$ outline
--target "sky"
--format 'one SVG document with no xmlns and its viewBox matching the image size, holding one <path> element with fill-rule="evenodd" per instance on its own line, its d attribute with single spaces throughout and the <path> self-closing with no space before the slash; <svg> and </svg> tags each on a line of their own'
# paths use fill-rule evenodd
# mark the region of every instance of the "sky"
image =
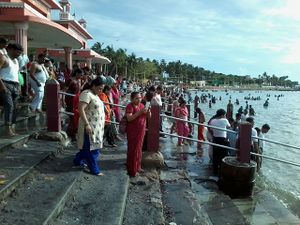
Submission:
<svg viewBox="0 0 300 225">
<path fill-rule="evenodd" d="M 168 62 L 179 60 L 184 63 L 192 64 L 209 70 L 226 74 L 243 75 L 251 75 L 251 77 L 257 77 L 265 72 L 269 75 L 286 76 L 291 80 L 300 82 L 300 0 L 295 0 L 71 0 L 71 11 L 77 20 L 84 18 L 87 22 L 87 29 L 94 39 L 89 41 L 90 48 L 96 41 L 111 46 L 116 49 L 120 48 L 127 49 L 128 54 L 135 53 L 137 57 L 149 58 L 159 60 L 164 59 Z"/>
</svg>

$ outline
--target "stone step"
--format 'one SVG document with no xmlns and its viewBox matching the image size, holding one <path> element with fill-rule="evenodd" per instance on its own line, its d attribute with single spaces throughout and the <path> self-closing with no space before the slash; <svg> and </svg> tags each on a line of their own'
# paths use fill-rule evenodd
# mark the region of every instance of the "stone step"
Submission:
<svg viewBox="0 0 300 225">
<path fill-rule="evenodd" d="M 76 147 L 63 151 L 61 146 L 55 142 L 35 140 L 30 140 L 29 142 L 16 148 L 11 149 L 0 153 L 0 174 L 5 176 L 4 179 L 1 175 L 0 196 L 1 201 L 0 206 L 0 217 L 1 225 L 12 224 L 66 224 L 65 221 L 72 221 L 67 224 L 76 224 L 75 221 L 84 221 L 88 218 L 90 224 L 122 224 L 126 201 L 129 178 L 125 169 L 126 149 L 125 142 L 119 147 L 113 150 L 107 148 L 102 151 L 102 158 L 100 163 L 105 175 L 102 177 L 94 176 L 87 173 L 83 173 L 80 168 L 74 168 L 72 162 L 77 151 Z M 65 208 L 66 201 L 69 202 Z M 92 214 L 94 219 L 90 218 Z"/>
<path fill-rule="evenodd" d="M 4 151 L 0 153 L 0 174 L 5 176 L 4 180 L 4 184 L 0 185 L 0 198 L 4 198 L 17 188 L 26 178 L 30 173 L 41 161 L 45 159 L 51 154 L 59 149 L 58 143 L 52 142 L 48 142 L 46 146 L 44 141 L 33 140 L 28 142 L 25 144 L 13 147 L 8 151 Z M 12 140 L 10 140 L 10 144 L 12 144 Z M 22 135 L 20 139 L 24 138 Z M 27 139 L 29 137 L 26 135 Z"/>
<path fill-rule="evenodd" d="M 124 166 L 126 155 L 124 150 L 122 151 L 112 152 L 112 150 L 103 150 L 101 158 L 100 165 L 105 176 L 95 176 L 85 173 L 83 173 L 79 180 L 75 184 L 73 189 L 66 202 L 66 206 L 62 209 L 62 213 L 52 222 L 50 224 L 54 225 L 58 224 L 62 225 L 69 224 L 110 225 L 120 225 L 122 224 L 126 201 L 127 196 L 128 184 L 129 179 Z"/>
<path fill-rule="evenodd" d="M 60 211 L 65 202 L 66 198 L 71 190 L 76 180 L 82 172 L 77 168 L 72 168 L 72 160 L 74 156 L 74 149 L 69 150 L 62 152 L 58 155 L 50 154 L 57 151 L 59 147 L 56 142 L 48 143 L 36 141 L 32 146 L 30 142 L 28 149 L 22 149 L 18 152 L 11 152 L 5 158 L 14 162 L 6 162 L 5 170 L 7 179 L 11 182 L 5 186 L 14 186 L 13 191 L 8 196 L 8 191 L 9 187 L 4 188 L 1 195 L 6 196 L 1 203 L 1 209 L 0 220 L 4 224 L 48 224 Z M 22 184 L 17 189 L 15 184 L 22 180 Z"/>
<path fill-rule="evenodd" d="M 15 124 L 15 128 L 17 133 L 25 133 L 37 131 L 42 127 L 45 127 L 46 123 L 46 115 L 43 113 L 32 113 L 27 116 L 20 117 L 22 116 L 17 117 L 16 123 Z M 0 120 L 0 137 L 6 137 L 6 127 L 3 120 Z"/>
<path fill-rule="evenodd" d="M 27 116 L 31 114 L 30 107 L 30 103 L 24 102 L 19 102 L 17 105 L 17 116 Z"/>
</svg>

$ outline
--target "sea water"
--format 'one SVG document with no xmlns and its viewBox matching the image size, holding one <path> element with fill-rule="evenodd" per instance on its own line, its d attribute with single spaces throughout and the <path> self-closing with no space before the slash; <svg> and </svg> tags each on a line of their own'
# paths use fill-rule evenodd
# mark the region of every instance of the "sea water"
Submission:
<svg viewBox="0 0 300 225">
<path fill-rule="evenodd" d="M 192 98 L 197 93 L 199 97 L 203 94 L 210 94 L 216 97 L 217 101 L 210 109 L 207 103 L 200 103 L 199 106 L 205 114 L 207 122 L 215 113 L 217 109 L 223 108 L 225 111 L 230 98 L 234 106 L 233 117 L 241 105 L 246 108 L 246 101 L 248 101 L 248 105 L 252 105 L 256 113 L 254 117 L 255 123 L 254 127 L 260 127 L 267 122 L 271 128 L 269 132 L 265 136 L 265 138 L 299 147 L 300 147 L 300 92 L 274 91 L 245 91 L 241 92 L 237 91 L 210 91 L 206 92 L 196 91 L 192 91 Z M 257 184 L 270 191 L 293 209 L 299 216 L 300 192 L 300 167 L 295 166 L 268 159 L 263 159 L 262 169 L 257 179 Z M 294 162 L 300 164 L 300 150 L 266 142 L 263 155 L 271 156 L 276 158 Z M 260 96 L 261 100 L 245 100 L 244 98 L 249 96 L 258 97 Z M 264 102 L 269 97 L 269 107 L 263 107 Z M 235 101 L 237 98 L 240 104 L 236 106 Z M 283 97 L 277 98 L 278 95 L 283 95 Z M 191 112 L 193 117 L 193 106 Z M 221 96 L 221 102 L 219 99 Z"/>
</svg>

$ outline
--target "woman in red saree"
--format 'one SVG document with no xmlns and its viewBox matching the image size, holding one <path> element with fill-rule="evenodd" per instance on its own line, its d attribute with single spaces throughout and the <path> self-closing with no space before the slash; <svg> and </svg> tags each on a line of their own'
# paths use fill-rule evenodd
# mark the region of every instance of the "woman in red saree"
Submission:
<svg viewBox="0 0 300 225">
<path fill-rule="evenodd" d="M 127 127 L 126 127 L 128 147 L 127 154 L 127 170 L 129 175 L 133 177 L 137 175 L 140 170 L 141 172 L 141 164 L 142 150 L 143 140 L 145 135 L 146 123 L 146 116 L 150 117 L 150 109 L 146 109 L 141 102 L 141 96 L 139 92 L 131 92 L 131 103 L 128 104 L 125 111 L 127 120 Z"/>
</svg>

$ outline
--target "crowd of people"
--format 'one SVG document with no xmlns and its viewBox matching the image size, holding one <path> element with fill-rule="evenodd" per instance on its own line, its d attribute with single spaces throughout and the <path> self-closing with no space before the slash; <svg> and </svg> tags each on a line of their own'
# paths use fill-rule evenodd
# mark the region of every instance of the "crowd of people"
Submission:
<svg viewBox="0 0 300 225">
<path fill-rule="evenodd" d="M 105 140 L 110 147 L 117 147 L 117 141 L 121 139 L 115 122 L 120 123 L 122 115 L 119 105 L 122 98 L 130 94 L 130 103 L 126 106 L 124 115 L 127 121 L 126 131 L 128 148 L 127 155 L 127 168 L 129 176 L 135 176 L 142 171 L 141 166 L 142 149 L 145 149 L 147 120 L 151 115 L 150 106 L 158 105 L 160 110 L 173 118 L 171 124 L 170 133 L 176 132 L 178 136 L 177 147 L 190 144 L 185 138 L 194 136 L 193 124 L 189 123 L 191 107 L 194 111 L 194 116 L 200 124 L 197 130 L 199 142 L 197 146 L 202 149 L 202 142 L 207 140 L 220 145 L 236 147 L 237 133 L 225 131 L 228 129 L 237 132 L 240 121 L 248 121 L 252 126 L 252 151 L 256 153 L 262 153 L 265 144 L 254 137 L 265 135 L 271 127 L 267 124 L 263 125 L 261 129 L 254 127 L 254 120 L 255 110 L 246 102 L 245 110 L 241 106 L 233 119 L 233 105 L 230 98 L 226 111 L 220 108 L 213 117 L 209 119 L 207 124 L 214 127 L 222 128 L 223 130 L 211 128 L 205 129 L 205 113 L 199 107 L 200 103 L 215 104 L 218 99 L 211 94 L 198 96 L 197 92 L 193 100 L 191 93 L 185 93 L 177 87 L 173 87 L 164 89 L 162 85 L 155 86 L 150 81 L 146 84 L 128 81 L 121 76 L 109 76 L 94 72 L 90 68 L 74 65 L 71 72 L 67 69 L 55 69 L 45 53 L 38 54 L 36 61 L 32 55 L 28 61 L 24 55 L 22 46 L 18 44 L 7 44 L 4 39 L 0 39 L 0 96 L 1 102 L 4 106 L 4 118 L 7 129 L 7 134 L 11 136 L 16 135 L 14 127 L 16 120 L 16 104 L 20 95 L 27 94 L 32 97 L 30 107 L 33 112 L 42 112 L 45 84 L 48 79 L 55 79 L 59 82 L 61 89 L 67 93 L 61 100 L 61 104 L 70 115 L 68 126 L 66 130 L 68 135 L 76 141 L 80 150 L 74 160 L 74 164 L 79 166 L 88 167 L 90 173 L 97 175 L 103 175 L 96 160 Z M 229 151 L 225 148 L 213 146 L 211 151 L 214 174 L 218 175 L 221 162 L 226 155 L 235 155 L 234 151 Z M 22 78 L 29 81 L 23 94 L 19 89 Z M 259 171 L 261 165 L 261 157 L 254 157 L 257 163 Z M 163 121 L 161 116 L 159 130 L 163 132 Z M 165 134 L 159 136 L 166 138 Z M 237 99 L 235 104 L 240 104 Z M 192 108 L 189 103 L 194 103 Z"/>
<path fill-rule="evenodd" d="M 257 137 L 263 139 L 265 134 L 270 130 L 270 126 L 266 123 L 260 128 L 254 126 L 254 120 L 255 112 L 252 106 L 247 102 L 244 110 L 242 105 L 235 114 L 234 112 L 233 105 L 230 98 L 227 105 L 227 109 L 218 109 L 214 115 L 208 121 L 207 125 L 217 128 L 211 128 L 205 129 L 205 122 L 206 120 L 204 112 L 199 107 L 200 104 L 215 104 L 217 100 L 221 101 L 222 97 L 218 98 L 211 94 L 201 94 L 200 98 L 197 94 L 192 98 L 189 92 L 180 91 L 176 90 L 167 91 L 166 94 L 167 101 L 168 106 L 166 107 L 168 114 L 180 119 L 188 120 L 190 117 L 189 112 L 194 110 L 193 116 L 194 115 L 200 125 L 198 125 L 198 147 L 202 148 L 203 144 L 202 143 L 207 140 L 207 141 L 224 146 L 235 148 L 238 138 L 238 130 L 240 122 L 247 122 L 251 124 L 252 128 L 251 152 L 262 154 L 264 147 L 264 141 L 257 139 Z M 235 156 L 237 151 L 229 150 L 220 146 L 213 146 L 209 145 L 210 156 L 212 161 L 214 174 L 218 176 L 222 159 L 226 156 Z M 177 145 L 181 146 L 184 144 L 189 144 L 188 140 L 183 142 L 181 137 L 192 137 L 193 133 L 193 126 L 189 122 L 173 119 L 171 121 L 172 125 L 170 130 L 170 134 L 177 130 L 177 134 L 179 135 Z M 257 171 L 259 171 L 262 164 L 262 158 L 258 156 L 251 156 L 251 159 L 255 160 L 257 164 Z M 188 99 L 190 111 L 186 106 L 186 99 Z M 238 99 L 235 104 L 239 105 Z"/>
</svg>

